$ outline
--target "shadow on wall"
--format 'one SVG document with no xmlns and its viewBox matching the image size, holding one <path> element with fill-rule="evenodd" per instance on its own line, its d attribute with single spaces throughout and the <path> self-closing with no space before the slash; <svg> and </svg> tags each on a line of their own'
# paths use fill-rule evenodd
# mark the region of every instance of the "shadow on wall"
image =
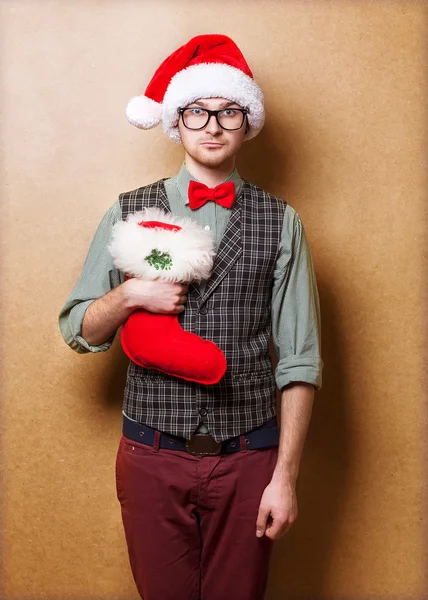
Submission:
<svg viewBox="0 0 428 600">
<path fill-rule="evenodd" d="M 346 379 L 340 356 L 347 350 L 343 346 L 343 336 L 337 326 L 335 301 L 323 281 L 317 278 L 320 297 L 322 326 L 322 353 L 324 364 L 322 391 L 316 392 L 312 416 L 302 458 L 299 477 L 297 483 L 298 518 L 286 535 L 275 543 L 272 559 L 266 600 L 279 600 L 283 598 L 320 600 L 327 599 L 324 583 L 325 574 L 331 570 L 330 563 L 338 525 L 341 518 L 341 508 L 347 491 L 351 457 L 350 450 L 353 443 L 346 413 Z"/>
<path fill-rule="evenodd" d="M 287 186 L 290 169 L 290 163 L 293 159 L 294 149 L 301 146 L 295 130 L 287 130 L 287 125 L 281 124 L 281 130 L 267 123 L 255 139 L 244 143 L 237 159 L 237 167 L 241 176 L 271 193 Z"/>
<path fill-rule="evenodd" d="M 120 329 L 116 335 L 114 342 L 109 352 L 109 360 L 103 374 L 98 381 L 98 386 L 97 397 L 99 402 L 103 404 L 106 409 L 113 409 L 120 416 L 122 408 L 124 392 L 126 381 L 126 376 L 129 360 L 123 351 L 120 344 Z"/>
<path fill-rule="evenodd" d="M 327 600 L 325 577 L 330 570 L 336 535 L 341 518 L 341 512 L 347 490 L 352 458 L 350 452 L 353 442 L 346 412 L 346 373 L 342 358 L 347 352 L 345 338 L 337 320 L 338 308 L 328 280 L 324 280 L 317 272 L 317 282 L 320 299 L 321 321 L 322 356 L 324 363 L 322 391 L 316 392 L 312 417 L 303 453 L 297 486 L 298 518 L 286 535 L 275 543 L 271 563 L 266 600 L 281 600 L 286 597 L 295 600 Z M 241 175 L 268 191 L 275 193 L 283 188 L 292 192 L 301 188 L 302 177 L 307 173 L 316 178 L 320 158 L 311 145 L 306 143 L 305 130 L 315 124 L 301 121 L 295 128 L 292 123 L 273 128 L 268 122 L 255 142 L 243 146 L 238 167 Z M 280 396 L 278 392 L 278 417 L 280 410 Z M 277 364 L 273 353 L 273 367 Z M 291 199 L 290 204 L 295 208 Z"/>
</svg>

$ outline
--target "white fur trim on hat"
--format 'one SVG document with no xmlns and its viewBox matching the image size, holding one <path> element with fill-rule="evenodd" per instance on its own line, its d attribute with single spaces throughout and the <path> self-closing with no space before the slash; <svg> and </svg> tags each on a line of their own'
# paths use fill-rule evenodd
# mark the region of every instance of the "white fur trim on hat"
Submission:
<svg viewBox="0 0 428 600">
<path fill-rule="evenodd" d="M 215 63 L 203 63 L 194 65 L 180 71 L 172 78 L 164 96 L 162 120 L 163 128 L 166 134 L 177 143 L 181 142 L 178 126 L 178 116 L 177 109 L 185 106 L 201 98 L 220 97 L 235 102 L 249 110 L 248 121 L 250 128 L 245 138 L 247 140 L 256 136 L 263 127 L 265 117 L 263 93 L 255 81 L 239 69 L 225 64 Z"/>
<path fill-rule="evenodd" d="M 158 103 L 151 99 L 145 96 L 134 96 L 129 102 L 126 109 L 126 115 L 129 122 L 139 128 L 146 129 L 150 129 L 159 124 L 162 118 L 162 111 L 163 109 L 162 104 Z"/>
<path fill-rule="evenodd" d="M 119 221 L 113 226 L 112 239 L 109 249 L 116 267 L 126 274 L 151 280 L 159 278 L 164 281 L 173 282 L 190 282 L 194 280 L 208 279 L 212 269 L 215 253 L 213 236 L 211 231 L 203 230 L 196 222 L 189 218 L 176 216 L 156 208 L 147 208 L 140 211 L 130 214 L 126 221 Z M 162 253 L 167 252 L 173 261 L 170 270 L 157 270 L 146 259 L 155 249 Z M 137 224 L 142 221 L 157 221 L 181 227 L 180 231 L 174 231 L 158 228 L 146 228 Z"/>
</svg>

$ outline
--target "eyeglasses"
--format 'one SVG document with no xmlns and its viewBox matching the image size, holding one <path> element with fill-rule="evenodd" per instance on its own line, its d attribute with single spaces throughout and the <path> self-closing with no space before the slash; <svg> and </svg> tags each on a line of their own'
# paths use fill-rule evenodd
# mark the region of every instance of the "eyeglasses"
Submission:
<svg viewBox="0 0 428 600">
<path fill-rule="evenodd" d="M 248 109 L 234 108 L 227 108 L 219 110 L 210 110 L 197 107 L 191 108 L 179 108 L 178 111 L 182 118 L 183 123 L 186 128 L 192 130 L 200 130 L 207 126 L 212 116 L 215 116 L 217 122 L 222 129 L 230 131 L 241 129 L 244 123 L 245 118 L 248 113 Z"/>
</svg>

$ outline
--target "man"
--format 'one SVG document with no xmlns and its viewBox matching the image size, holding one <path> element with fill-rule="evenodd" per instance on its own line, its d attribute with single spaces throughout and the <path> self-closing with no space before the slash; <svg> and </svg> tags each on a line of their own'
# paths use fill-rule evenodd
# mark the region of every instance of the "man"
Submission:
<svg viewBox="0 0 428 600">
<path fill-rule="evenodd" d="M 60 314 L 60 328 L 67 343 L 78 352 L 108 350 L 118 329 L 134 310 L 143 309 L 153 313 L 178 314 L 182 328 L 217 343 L 227 359 L 227 372 L 216 385 L 201 385 L 151 369 L 145 369 L 130 361 L 123 408 L 123 432 L 116 460 L 116 481 L 133 576 L 143 600 L 262 600 L 267 583 L 268 567 L 274 541 L 284 535 L 297 517 L 296 483 L 301 455 L 311 415 L 314 391 L 321 388 L 320 325 L 319 300 L 311 257 L 301 221 L 296 211 L 283 201 L 240 178 L 234 164 L 242 142 L 257 135 L 264 123 L 263 95 L 241 53 L 230 37 L 204 34 L 187 42 L 160 65 L 144 95 L 130 101 L 126 113 L 131 124 L 147 129 L 162 121 L 165 133 L 184 146 L 184 162 L 177 176 L 120 195 L 98 228 L 80 278 Z M 196 221 L 214 234 L 217 253 L 211 277 L 200 284 L 127 279 L 115 268 L 107 249 L 114 223 L 150 205 Z M 233 196 L 224 204 L 214 201 L 223 183 L 235 183 Z M 192 181 L 207 186 L 207 201 L 200 203 L 191 195 Z M 275 383 L 282 393 L 280 434 L 276 422 Z M 271 332 L 279 361 L 273 375 L 268 345 Z"/>
</svg>

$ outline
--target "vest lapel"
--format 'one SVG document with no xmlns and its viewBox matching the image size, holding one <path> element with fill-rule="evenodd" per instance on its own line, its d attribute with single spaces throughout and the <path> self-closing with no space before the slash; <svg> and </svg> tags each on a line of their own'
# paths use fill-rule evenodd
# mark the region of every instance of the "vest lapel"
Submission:
<svg viewBox="0 0 428 600">
<path fill-rule="evenodd" d="M 234 202 L 225 232 L 220 243 L 214 262 L 213 269 L 210 277 L 207 282 L 202 298 L 199 304 L 199 308 L 202 306 L 234 265 L 242 253 L 241 219 L 243 198 L 245 191 L 246 183 L 244 182 L 239 195 Z"/>
<path fill-rule="evenodd" d="M 157 206 L 170 214 L 171 210 L 166 191 L 164 184 L 164 180 L 159 181 L 159 186 L 158 190 L 159 192 Z M 194 283 L 190 283 L 188 287 L 190 292 L 194 294 L 198 300 L 201 298 L 201 294 L 198 285 Z"/>
<path fill-rule="evenodd" d="M 159 185 L 158 192 L 159 190 L 158 203 L 158 207 L 163 209 L 164 210 L 169 213 L 171 213 L 171 210 L 166 191 L 164 183 L 165 179 L 163 179 L 159 181 Z"/>
<path fill-rule="evenodd" d="M 226 229 L 221 241 L 215 258 L 212 272 L 206 284 L 203 295 L 201 295 L 198 284 L 190 283 L 189 290 L 197 297 L 199 309 L 202 306 L 234 265 L 242 253 L 241 219 L 242 207 L 242 201 L 246 184 L 244 181 L 240 193 L 236 199 L 232 208 Z M 159 189 L 158 206 L 168 212 L 172 212 L 171 211 L 163 180 L 159 182 Z"/>
</svg>

